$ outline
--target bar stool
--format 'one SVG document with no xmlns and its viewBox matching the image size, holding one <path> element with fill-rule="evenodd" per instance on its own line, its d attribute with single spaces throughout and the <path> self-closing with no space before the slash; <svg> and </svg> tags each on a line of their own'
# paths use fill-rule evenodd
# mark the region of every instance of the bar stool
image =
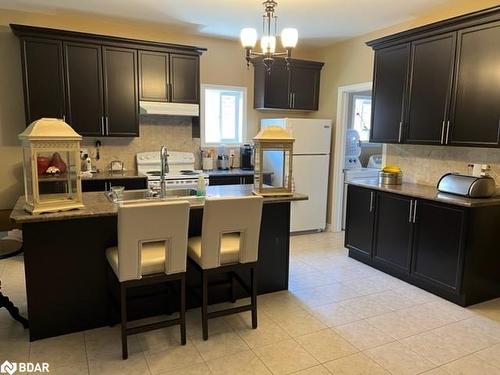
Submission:
<svg viewBox="0 0 500 375">
<path fill-rule="evenodd" d="M 252 328 L 257 328 L 256 274 L 256 268 L 258 257 L 259 238 L 263 199 L 259 196 L 251 196 L 249 197 L 206 198 L 204 206 L 201 237 L 191 237 L 188 241 L 188 255 L 198 266 L 201 271 L 202 279 L 202 319 L 203 339 L 208 340 L 208 319 L 214 318 L 250 310 L 252 314 Z M 208 313 L 208 277 L 219 273 L 230 273 L 231 277 L 234 303 L 234 280 L 238 281 L 241 285 L 251 296 L 251 304 Z M 250 269 L 250 287 L 246 284 L 236 272 Z"/>
<path fill-rule="evenodd" d="M 140 203 L 118 206 L 118 246 L 106 249 L 106 257 L 119 285 L 119 296 L 121 319 L 122 359 L 128 359 L 127 336 L 138 333 L 178 324 L 180 325 L 181 345 L 186 345 L 185 307 L 185 288 L 186 256 L 187 241 L 189 218 L 189 202 L 185 201 Z M 131 288 L 154 284 L 164 283 L 178 280 L 180 284 L 180 307 L 179 318 L 166 320 L 144 325 L 131 327 L 127 327 L 127 291 Z"/>
</svg>

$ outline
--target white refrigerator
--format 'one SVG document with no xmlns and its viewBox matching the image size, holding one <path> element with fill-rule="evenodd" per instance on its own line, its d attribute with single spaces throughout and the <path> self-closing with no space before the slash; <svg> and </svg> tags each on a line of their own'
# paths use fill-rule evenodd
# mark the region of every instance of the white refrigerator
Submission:
<svg viewBox="0 0 500 375">
<path fill-rule="evenodd" d="M 291 232 L 323 230 L 326 228 L 326 215 L 330 157 L 331 132 L 332 124 L 331 120 L 319 119 L 281 118 L 277 119 L 261 119 L 261 128 L 272 126 L 279 126 L 290 130 L 295 140 L 293 147 L 293 178 L 295 186 L 295 191 L 308 195 L 309 200 L 292 202 L 291 209 Z M 282 165 L 282 154 L 270 154 L 264 161 L 264 170 L 279 171 Z M 282 178 L 277 175 L 278 181 Z"/>
</svg>

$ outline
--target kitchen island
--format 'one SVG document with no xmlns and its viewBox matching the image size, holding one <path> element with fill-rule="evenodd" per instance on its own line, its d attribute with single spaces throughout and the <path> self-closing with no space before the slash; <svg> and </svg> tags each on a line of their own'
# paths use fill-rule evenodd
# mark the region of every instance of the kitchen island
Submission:
<svg viewBox="0 0 500 375">
<path fill-rule="evenodd" d="M 84 209 L 65 212 L 31 215 L 23 211 L 24 197 L 19 198 L 10 218 L 22 226 L 24 243 L 26 283 L 30 329 L 30 339 L 34 340 L 109 325 L 108 265 L 105 256 L 105 249 L 117 244 L 117 204 L 111 202 L 103 192 L 83 193 Z M 288 197 L 264 197 L 259 247 L 258 272 L 258 294 L 288 289 L 289 254 L 290 201 L 306 200 L 307 196 L 297 193 Z M 146 287 L 138 289 L 129 302 L 129 315 L 132 319 L 145 317 L 161 313 L 170 313 L 175 306 L 174 298 L 170 295 L 168 286 L 157 288 Z M 204 198 L 188 197 L 191 206 L 189 230 L 189 236 L 201 235 Z M 187 301 L 190 308 L 200 306 L 196 291 L 200 283 L 200 276 L 197 269 L 188 260 L 187 267 Z M 208 186 L 206 196 L 247 196 L 252 194 L 252 185 Z M 210 289 L 209 303 L 231 301 L 231 289 L 225 277 L 217 281 L 217 286 Z M 245 296 L 243 290 L 237 290 L 237 297 Z M 244 280 L 248 275 L 241 275 Z M 172 305 L 165 302 L 172 300 Z"/>
</svg>

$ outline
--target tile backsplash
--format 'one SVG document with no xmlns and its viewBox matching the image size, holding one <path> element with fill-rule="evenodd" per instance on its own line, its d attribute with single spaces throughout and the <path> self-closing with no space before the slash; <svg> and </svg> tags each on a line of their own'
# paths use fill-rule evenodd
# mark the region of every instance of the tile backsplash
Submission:
<svg viewBox="0 0 500 375">
<path fill-rule="evenodd" d="M 136 166 L 135 155 L 140 152 L 160 150 L 161 145 L 166 145 L 170 151 L 187 151 L 195 153 L 197 166 L 199 165 L 200 155 L 200 138 L 192 138 L 192 125 L 190 117 L 173 116 L 141 115 L 140 120 L 140 137 L 132 138 L 123 138 L 115 137 L 111 138 L 103 137 L 99 138 L 89 137 L 85 137 L 82 142 L 82 147 L 88 147 L 92 159 L 92 163 L 100 170 L 106 170 L 112 160 L 120 160 L 124 162 L 124 167 L 128 170 L 136 170 Z M 95 144 L 96 140 L 100 140 L 102 144 L 100 148 L 100 160 L 95 160 L 96 152 Z"/>
<path fill-rule="evenodd" d="M 92 159 L 92 165 L 101 170 L 108 170 L 111 161 L 116 160 L 120 160 L 124 162 L 125 169 L 130 170 L 137 170 L 135 158 L 136 154 L 140 152 L 153 151 L 159 151 L 162 145 L 166 145 L 169 151 L 180 151 L 193 152 L 196 159 L 195 168 L 201 168 L 200 139 L 192 137 L 192 122 L 191 117 L 175 116 L 145 115 L 140 115 L 140 137 L 133 138 L 105 137 L 85 137 L 82 142 L 82 147 L 86 147 L 89 151 Z M 95 144 L 96 140 L 100 140 L 102 144 L 100 148 L 100 159 L 96 161 L 96 149 Z M 239 165 L 239 149 L 235 148 L 235 167 Z"/>
<path fill-rule="evenodd" d="M 457 172 L 465 174 L 468 172 L 467 164 L 472 163 L 490 164 L 498 185 L 500 185 L 500 150 L 496 149 L 434 146 L 410 145 L 387 145 L 387 152 L 386 156 L 387 164 L 394 164 L 400 166 L 404 174 L 404 181 L 409 182 L 435 186 L 442 175 L 449 172 Z"/>
</svg>

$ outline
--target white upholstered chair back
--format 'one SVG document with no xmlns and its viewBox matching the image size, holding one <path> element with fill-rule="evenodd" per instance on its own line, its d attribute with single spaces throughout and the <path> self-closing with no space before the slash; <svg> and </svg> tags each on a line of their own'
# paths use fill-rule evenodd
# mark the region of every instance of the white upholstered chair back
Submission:
<svg viewBox="0 0 500 375">
<path fill-rule="evenodd" d="M 204 269 L 219 267 L 220 263 L 221 239 L 223 234 L 239 233 L 240 237 L 239 256 L 239 263 L 246 263 L 258 261 L 258 251 L 261 219 L 262 213 L 263 198 L 259 196 L 250 196 L 248 197 L 206 198 L 203 215 L 201 247 L 201 265 Z"/>
<path fill-rule="evenodd" d="M 165 274 L 181 273 L 186 271 L 187 244 L 189 217 L 189 201 L 175 201 L 173 202 L 151 202 L 122 205 L 118 207 L 118 277 L 120 281 L 138 279 L 142 278 L 141 265 L 141 254 L 142 244 L 154 242 L 163 242 L 165 246 Z"/>
</svg>

